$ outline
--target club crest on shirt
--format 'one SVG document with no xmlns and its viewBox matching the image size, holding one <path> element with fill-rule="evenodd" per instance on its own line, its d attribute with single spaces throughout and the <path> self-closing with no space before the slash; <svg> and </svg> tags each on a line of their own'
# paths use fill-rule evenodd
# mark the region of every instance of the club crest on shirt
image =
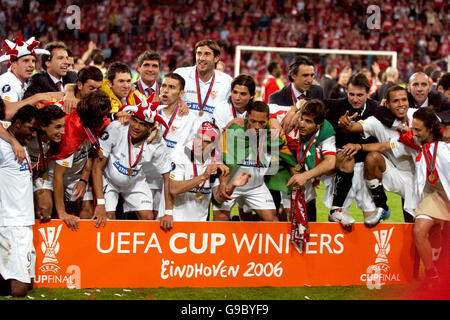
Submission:
<svg viewBox="0 0 450 320">
<path fill-rule="evenodd" d="M 9 84 L 5 84 L 2 88 L 2 93 L 6 93 L 10 91 L 11 90 L 11 86 Z"/>
<path fill-rule="evenodd" d="M 212 99 L 215 99 L 217 97 L 218 91 L 216 90 L 211 91 L 211 95 L 210 93 Z"/>
<path fill-rule="evenodd" d="M 105 131 L 101 134 L 100 139 L 106 141 L 109 137 L 109 133 L 106 131 Z"/>
</svg>

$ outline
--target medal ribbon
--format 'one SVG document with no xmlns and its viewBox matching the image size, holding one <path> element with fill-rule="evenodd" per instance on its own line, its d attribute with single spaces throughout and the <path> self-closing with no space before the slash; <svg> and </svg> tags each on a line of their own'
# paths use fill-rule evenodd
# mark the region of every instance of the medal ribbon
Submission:
<svg viewBox="0 0 450 320">
<path fill-rule="evenodd" d="M 435 141 L 434 150 L 434 154 L 429 157 L 425 145 L 422 145 L 422 152 L 423 152 L 426 163 L 427 169 L 427 180 L 433 185 L 435 185 L 438 179 L 438 177 L 437 172 L 435 168 L 437 156 L 438 141 Z M 434 178 L 432 181 L 429 176 L 431 175 L 434 174 Z"/>
<path fill-rule="evenodd" d="M 89 139 L 93 145 L 96 150 L 100 152 L 102 149 L 100 148 L 100 144 L 98 139 L 96 135 L 95 136 L 89 128 L 84 128 L 85 131 Z"/>
<path fill-rule="evenodd" d="M 305 149 L 303 148 L 303 144 L 301 140 L 301 135 L 299 135 L 299 139 L 298 141 L 299 147 L 298 145 L 297 161 L 299 165 L 302 165 L 306 156 L 314 141 L 318 133 L 318 131 L 316 131 L 316 132 L 310 139 L 307 143 L 307 145 Z"/>
<path fill-rule="evenodd" d="M 198 71 L 196 70 L 195 76 L 198 104 L 200 111 L 204 111 L 203 110 L 206 105 L 212 90 L 213 85 L 215 80 L 215 73 L 214 71 L 212 79 L 204 101 L 202 104 L 201 92 L 200 88 L 200 84 L 198 75 Z"/>
<path fill-rule="evenodd" d="M 145 139 L 141 145 L 139 153 L 136 158 L 135 162 L 132 165 L 131 162 L 131 144 L 132 146 L 131 140 L 131 136 L 129 131 L 128 134 L 128 145 L 129 161 L 130 169 L 134 168 L 137 164 L 143 151 L 143 147 L 145 143 Z"/>
<path fill-rule="evenodd" d="M 168 127 L 163 136 L 164 139 L 166 139 L 166 137 L 168 134 L 172 124 L 175 118 L 179 108 L 179 105 L 177 105 L 177 106 L 170 118 L 168 123 Z M 160 115 L 162 114 L 162 111 L 159 111 Z"/>
<path fill-rule="evenodd" d="M 261 158 L 263 150 L 263 146 L 265 138 L 265 133 L 261 134 L 263 135 L 258 135 L 259 142 L 259 146 L 257 152 L 257 165 L 260 166 Z"/>
<path fill-rule="evenodd" d="M 237 117 L 236 109 L 235 108 L 233 104 L 231 104 L 232 109 L 231 107 L 231 109 L 233 117 L 233 119 Z"/>
<path fill-rule="evenodd" d="M 192 160 L 193 168 L 194 178 L 198 176 L 198 172 L 197 167 L 195 163 L 194 150 L 192 150 Z M 204 188 L 206 181 L 206 180 L 200 185 L 202 186 L 198 185 L 195 187 L 197 192 L 200 192 Z"/>
</svg>

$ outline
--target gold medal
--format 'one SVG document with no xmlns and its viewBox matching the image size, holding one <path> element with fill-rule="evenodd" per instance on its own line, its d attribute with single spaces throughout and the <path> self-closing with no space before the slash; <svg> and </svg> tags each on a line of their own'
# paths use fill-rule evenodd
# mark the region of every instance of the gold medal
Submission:
<svg viewBox="0 0 450 320">
<path fill-rule="evenodd" d="M 435 178 L 435 176 L 432 172 L 428 177 L 430 181 L 433 181 Z"/>
<path fill-rule="evenodd" d="M 195 195 L 197 199 L 201 199 L 202 197 L 202 195 L 200 191 L 198 191 Z"/>
<path fill-rule="evenodd" d="M 130 170 L 129 168 L 127 172 L 128 176 L 132 176 L 133 172 L 134 171 L 130 168 Z"/>
<path fill-rule="evenodd" d="M 300 172 L 302 168 L 302 165 L 298 164 L 295 166 L 295 171 L 298 172 Z"/>
<path fill-rule="evenodd" d="M 204 113 L 203 110 L 200 110 L 199 112 L 199 116 L 202 117 Z"/>
</svg>

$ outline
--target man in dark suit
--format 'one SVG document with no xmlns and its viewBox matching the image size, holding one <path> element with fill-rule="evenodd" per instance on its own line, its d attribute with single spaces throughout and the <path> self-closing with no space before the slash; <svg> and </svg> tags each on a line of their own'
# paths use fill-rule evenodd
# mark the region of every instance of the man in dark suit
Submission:
<svg viewBox="0 0 450 320">
<path fill-rule="evenodd" d="M 325 69 L 325 74 L 322 78 L 320 82 L 320 84 L 323 89 L 324 93 L 324 97 L 328 99 L 330 96 L 332 90 L 337 84 L 336 77 L 337 79 L 337 67 L 332 65 L 328 65 Z"/>
<path fill-rule="evenodd" d="M 351 116 L 356 113 L 357 115 L 354 121 L 362 120 L 372 116 L 378 105 L 376 101 L 369 98 L 370 83 L 366 76 L 361 73 L 357 73 L 350 78 L 348 84 L 348 96 L 345 98 L 324 100 L 327 112 L 326 118 L 333 126 L 336 132 L 336 147 L 338 151 L 336 162 L 336 175 L 334 181 L 334 190 L 329 219 L 331 221 L 341 223 L 345 228 L 351 225 L 356 221 L 345 212 L 344 204 L 348 194 L 352 187 L 355 165 L 358 163 L 363 163 L 368 152 L 359 151 L 353 158 L 346 158 L 341 155 L 343 146 L 349 143 L 355 144 L 370 143 L 378 142 L 373 138 L 363 139 L 360 134 L 352 134 L 345 131 L 339 126 L 339 118 L 347 113 Z M 364 212 L 371 213 L 369 204 L 363 207 L 361 203 L 357 205 L 362 208 Z"/>
<path fill-rule="evenodd" d="M 287 106 L 287 107 L 295 105 L 298 100 L 305 99 L 309 100 L 312 99 L 324 100 L 324 96 L 322 87 L 313 84 L 315 76 L 314 65 L 310 59 L 304 56 L 299 55 L 292 60 L 289 66 L 289 80 L 291 83 L 287 85 L 282 89 L 272 94 L 269 98 L 269 104 L 275 104 L 281 106 Z"/>
<path fill-rule="evenodd" d="M 138 57 L 138 61 L 137 62 L 138 66 L 137 71 L 139 72 L 139 76 L 138 80 L 134 84 L 136 89 L 142 94 L 148 98 L 151 94 L 155 93 L 157 97 L 159 94 L 159 87 L 158 80 L 161 69 L 162 64 L 160 55 L 156 52 L 146 51 Z"/>
<path fill-rule="evenodd" d="M 52 53 L 49 55 L 42 55 L 41 57 L 43 70 L 36 73 L 29 79 L 30 83 L 24 94 L 24 99 L 37 93 L 44 92 L 52 92 L 59 91 L 63 92 L 66 84 L 75 83 L 77 79 L 77 75 L 76 72 L 68 70 L 69 62 L 69 58 L 67 48 L 63 42 L 52 42 L 47 45 L 45 49 Z"/>
<path fill-rule="evenodd" d="M 289 78 L 290 84 L 279 90 L 269 96 L 269 104 L 277 105 L 275 114 L 281 114 L 283 115 L 289 111 L 290 107 L 296 105 L 297 101 L 305 99 L 308 100 L 315 99 L 324 100 L 323 91 L 322 87 L 313 84 L 315 76 L 314 64 L 309 58 L 298 54 L 291 62 L 289 66 Z M 270 190 L 278 213 L 280 213 L 281 195 L 279 191 Z M 316 212 L 315 199 L 308 202 L 307 205 L 308 216 L 315 216 Z M 271 106 L 271 114 L 274 112 Z M 283 194 L 283 197 L 288 196 Z"/>
</svg>

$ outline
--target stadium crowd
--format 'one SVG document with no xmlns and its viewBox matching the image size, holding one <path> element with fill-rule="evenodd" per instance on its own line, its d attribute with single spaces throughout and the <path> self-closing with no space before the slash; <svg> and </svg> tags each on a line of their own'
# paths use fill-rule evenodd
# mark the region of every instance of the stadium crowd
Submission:
<svg viewBox="0 0 450 320">
<path fill-rule="evenodd" d="M 328 219 L 349 230 L 356 221 L 347 211 L 354 200 L 364 215 L 364 222 L 369 229 L 390 217 L 386 191 L 401 195 L 405 222 L 413 222 L 417 250 L 425 266 L 427 284 L 432 286 L 440 282 L 436 263 L 442 249 L 442 233 L 450 220 L 448 157 L 450 136 L 450 75 L 429 61 L 448 53 L 446 33 L 440 34 L 441 52 L 433 57 L 432 42 L 408 56 L 402 46 L 400 68 L 388 67 L 388 61 L 350 61 L 342 57 L 322 58 L 316 62 L 305 56 L 294 55 L 268 60 L 254 53 L 245 60 L 241 74 L 233 79 L 228 73 L 232 65 L 232 47 L 241 43 L 275 46 L 352 48 L 358 42 L 362 49 L 375 47 L 364 36 L 375 36 L 357 18 L 362 6 L 350 1 L 343 3 L 343 17 L 328 19 L 332 1 L 315 3 L 271 1 L 262 6 L 256 1 L 228 2 L 189 2 L 190 7 L 173 0 L 172 7 L 160 5 L 152 8 L 133 1 L 98 3 L 78 30 L 67 32 L 62 1 L 50 4 L 31 1 L 25 12 L 22 1 L 2 1 L 4 17 L 0 16 L 0 32 L 8 34 L 0 61 L 8 68 L 0 77 L 0 173 L 4 180 L 0 188 L 0 258 L 14 251 L 17 258 L 0 266 L 1 280 L 13 279 L 0 289 L 18 296 L 26 294 L 34 271 L 25 260 L 32 252 L 32 226 L 37 218 L 42 222 L 59 217 L 73 230 L 78 230 L 78 219 L 94 219 L 97 227 L 104 226 L 108 219 L 159 219 L 162 229 L 170 230 L 177 221 L 237 220 L 290 221 L 291 241 L 300 250 L 309 237 L 308 223 L 317 221 L 315 187 L 322 181 L 327 188 L 324 203 L 330 210 Z M 406 2 L 398 1 L 382 7 L 398 19 L 390 28 L 383 23 L 377 49 L 386 49 L 397 23 L 411 21 L 427 30 L 431 40 L 447 27 L 445 5 L 437 1 L 426 3 L 420 13 Z M 26 30 L 18 27 L 24 12 L 31 22 Z M 258 34 L 247 43 L 244 37 L 249 27 Z M 326 19 L 330 23 L 320 33 L 315 29 Z M 236 204 L 240 215 L 233 217 L 231 211 Z M 160 23 L 171 26 L 161 32 Z M 224 71 L 219 70 L 221 60 L 225 65 Z M 177 15 L 181 10 L 192 15 Z M 403 77 L 408 87 L 400 86 Z M 261 89 L 261 99 L 257 95 L 258 85 Z M 406 68 L 410 60 L 415 68 Z M 41 49 L 39 39 L 47 44 Z"/>
</svg>

